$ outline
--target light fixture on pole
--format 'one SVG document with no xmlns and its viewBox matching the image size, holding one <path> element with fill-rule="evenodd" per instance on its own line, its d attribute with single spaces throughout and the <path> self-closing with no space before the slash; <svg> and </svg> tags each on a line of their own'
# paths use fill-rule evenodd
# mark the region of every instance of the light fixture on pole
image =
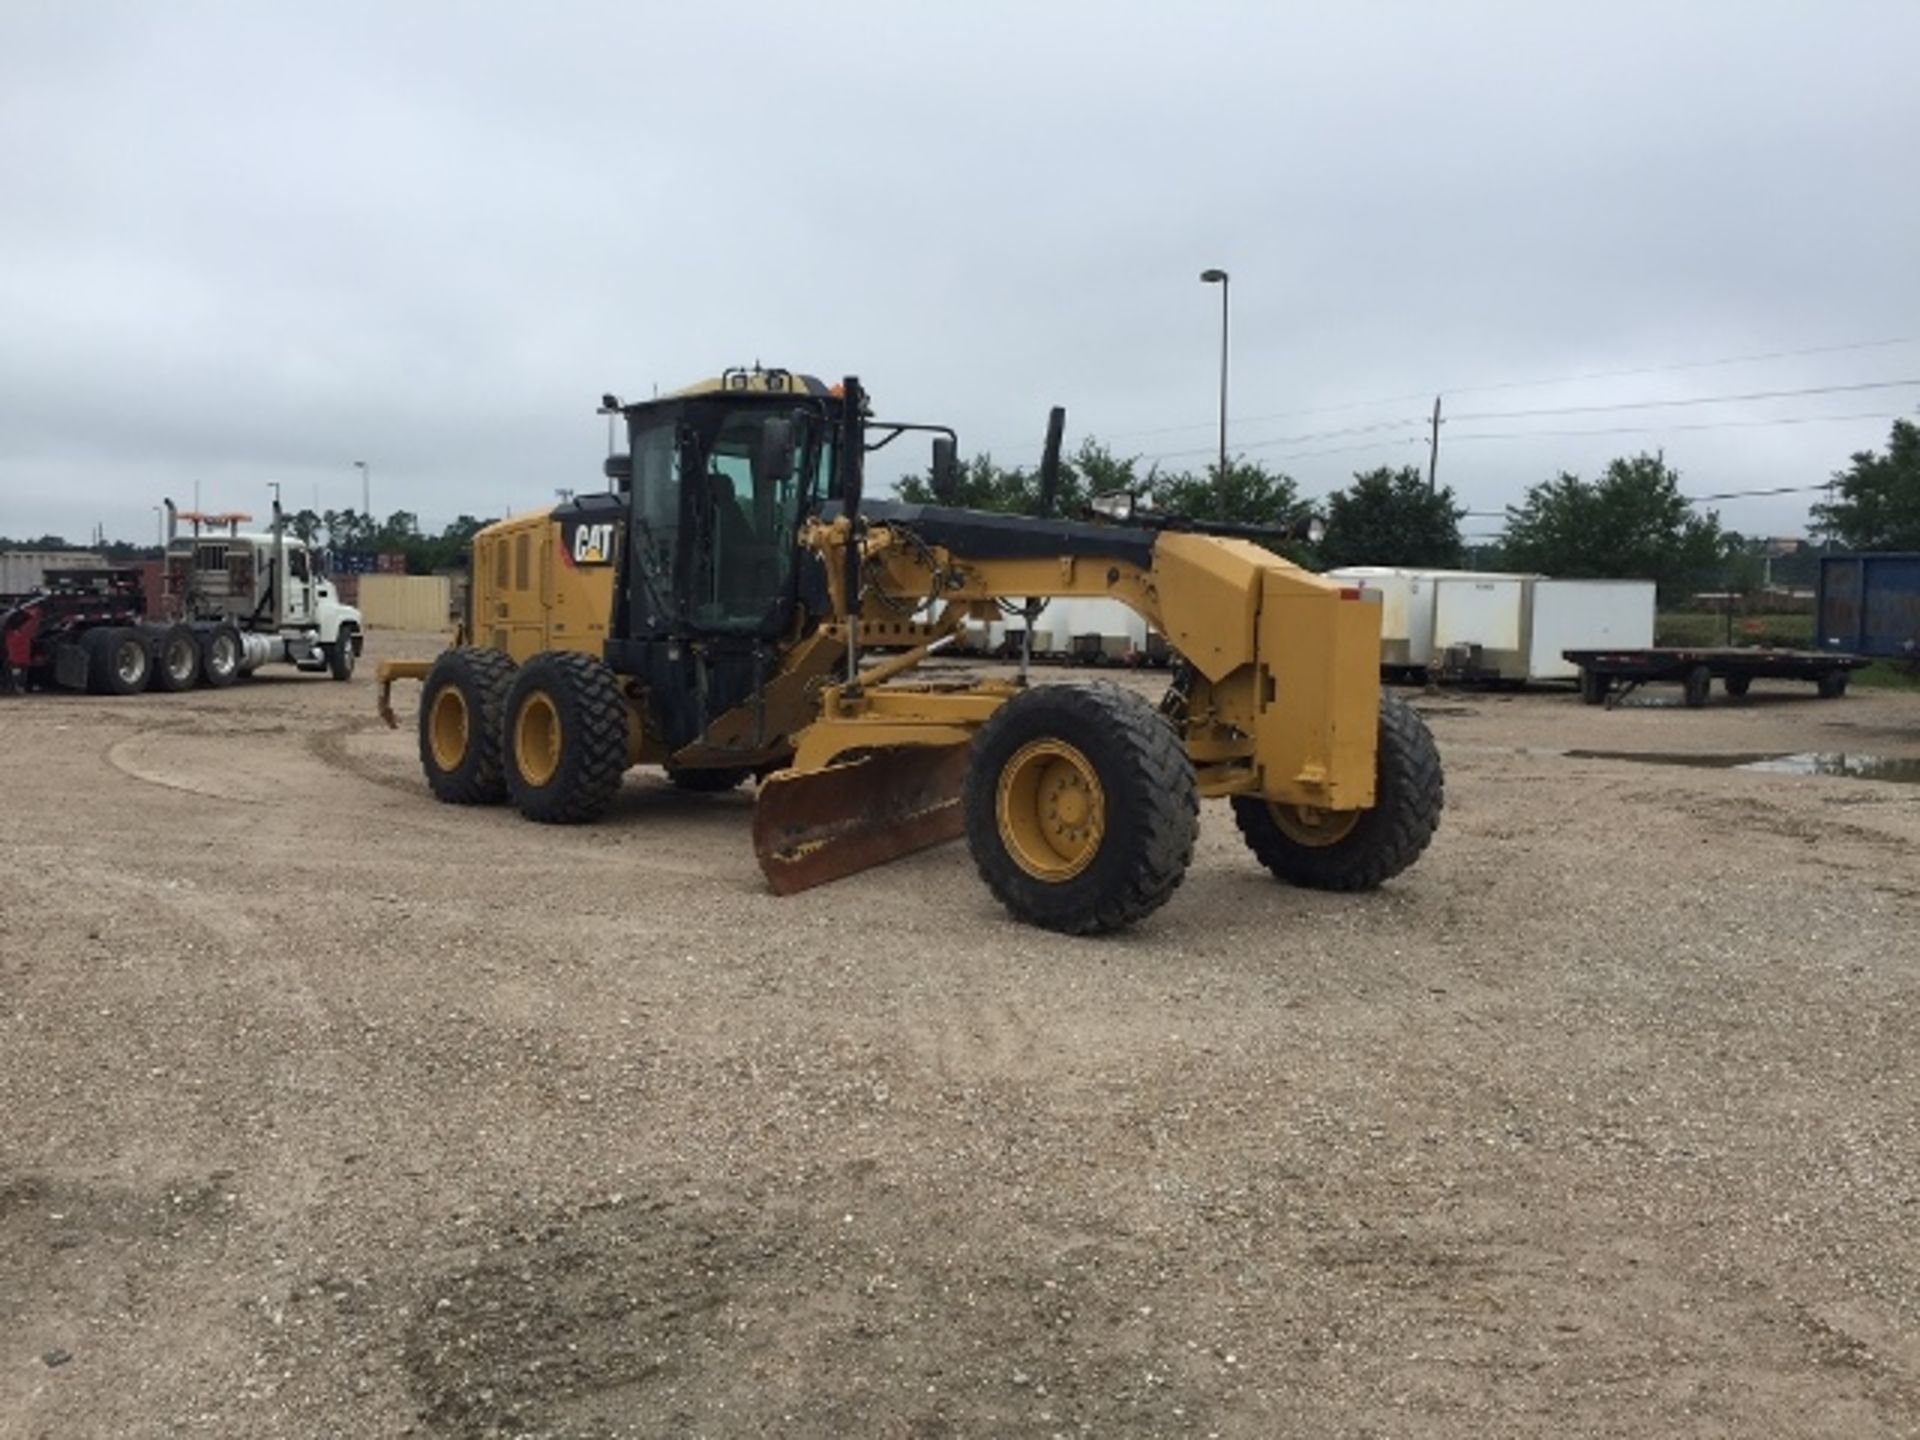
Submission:
<svg viewBox="0 0 1920 1440">
<path fill-rule="evenodd" d="M 1229 300 L 1230 276 L 1224 269 L 1210 268 L 1201 272 L 1200 279 L 1203 283 L 1220 285 L 1222 294 L 1220 379 L 1219 398 L 1219 455 L 1216 479 L 1216 505 L 1221 519 L 1226 517 L 1228 364 L 1229 358 Z"/>
</svg>

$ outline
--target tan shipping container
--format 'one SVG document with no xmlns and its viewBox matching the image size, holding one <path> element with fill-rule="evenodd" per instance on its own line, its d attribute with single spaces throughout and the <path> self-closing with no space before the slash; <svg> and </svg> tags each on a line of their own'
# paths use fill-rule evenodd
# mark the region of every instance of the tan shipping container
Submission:
<svg viewBox="0 0 1920 1440">
<path fill-rule="evenodd" d="M 367 574 L 359 576 L 357 605 L 368 628 L 432 631 L 445 630 L 451 623 L 451 589 L 449 579 L 445 575 L 423 576 Z"/>
</svg>

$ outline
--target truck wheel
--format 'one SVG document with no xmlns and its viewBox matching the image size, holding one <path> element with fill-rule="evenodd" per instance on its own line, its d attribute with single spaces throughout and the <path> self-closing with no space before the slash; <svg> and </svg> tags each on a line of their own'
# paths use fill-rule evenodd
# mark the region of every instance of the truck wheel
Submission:
<svg viewBox="0 0 1920 1440">
<path fill-rule="evenodd" d="M 1236 821 L 1250 850 L 1278 879 L 1307 888 L 1340 891 L 1372 890 L 1409 867 L 1425 851 L 1439 823 L 1444 803 L 1443 774 L 1436 745 L 1422 718 L 1399 698 L 1383 694 L 1377 735 L 1375 805 L 1365 811 L 1339 812 L 1270 803 L 1257 796 L 1235 796 L 1232 803 Z"/>
<path fill-rule="evenodd" d="M 430 790 L 441 801 L 452 804 L 497 804 L 509 797 L 503 761 L 503 740 L 508 697 L 516 667 L 508 654 L 493 648 L 465 647 L 446 651 L 435 661 L 423 686 L 418 721 L 419 756 Z"/>
<path fill-rule="evenodd" d="M 176 624 L 159 629 L 157 637 L 157 661 L 152 668 L 153 687 L 164 692 L 177 693 L 192 689 L 199 680 L 201 672 L 201 652 L 198 638 L 188 625 Z"/>
<path fill-rule="evenodd" d="M 355 667 L 356 655 L 354 643 L 354 627 L 343 625 L 339 631 L 336 642 L 325 648 L 329 672 L 334 680 L 344 682 L 350 680 Z"/>
<path fill-rule="evenodd" d="M 1712 677 L 1711 671 L 1707 665 L 1694 665 L 1686 672 L 1683 682 L 1683 697 L 1685 705 L 1690 708 L 1700 708 L 1706 705 L 1710 694 Z"/>
<path fill-rule="evenodd" d="M 1612 681 L 1610 676 L 1588 669 L 1583 668 L 1580 673 L 1580 693 L 1582 701 L 1588 705 L 1603 705 L 1612 688 Z"/>
<path fill-rule="evenodd" d="M 627 763 L 627 709 L 615 674 L 597 659 L 579 652 L 550 651 L 539 654 L 521 668 L 508 696 L 505 725 L 505 768 L 512 801 L 525 817 L 542 823 L 569 824 L 592 821 L 604 813 L 619 790 Z"/>
<path fill-rule="evenodd" d="M 1180 884 L 1191 859 L 1198 828 L 1198 795 L 1193 768 L 1179 737 L 1152 705 L 1132 692 L 1102 685 L 1044 685 L 1017 695 L 998 710 L 977 735 L 962 797 L 968 840 L 977 869 L 996 898 L 1018 919 L 1067 934 L 1107 933 L 1127 927 L 1162 906 Z"/>
<path fill-rule="evenodd" d="M 1733 697 L 1743 697 L 1749 693 L 1751 682 L 1751 676 L 1735 674 L 1723 677 L 1722 684 L 1726 694 Z"/>
<path fill-rule="evenodd" d="M 666 776 L 677 788 L 698 793 L 719 793 L 733 790 L 753 774 L 753 770 L 736 768 L 686 768 L 671 765 L 666 767 Z"/>
<path fill-rule="evenodd" d="M 1840 698 L 1847 691 L 1849 676 L 1846 670 L 1834 670 L 1822 675 L 1817 682 L 1817 692 L 1820 697 L 1826 699 Z"/>
<path fill-rule="evenodd" d="M 151 657 L 146 638 L 139 630 L 129 627 L 109 626 L 86 631 L 81 639 L 88 656 L 89 687 L 94 694 L 124 696 L 136 694 L 147 687 L 151 666 Z"/>
<path fill-rule="evenodd" d="M 240 677 L 243 654 L 243 644 L 236 628 L 230 624 L 222 623 L 202 633 L 200 637 L 202 657 L 202 677 L 206 685 L 212 688 L 225 688 L 232 685 Z"/>
</svg>

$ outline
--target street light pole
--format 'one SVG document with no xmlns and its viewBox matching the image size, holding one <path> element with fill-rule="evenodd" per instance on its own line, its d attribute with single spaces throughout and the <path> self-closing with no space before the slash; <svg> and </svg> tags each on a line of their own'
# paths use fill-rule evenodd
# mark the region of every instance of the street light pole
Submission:
<svg viewBox="0 0 1920 1440">
<path fill-rule="evenodd" d="M 354 460 L 353 465 L 361 471 L 363 484 L 363 515 L 370 525 L 372 518 L 370 495 L 370 465 L 364 460 Z"/>
<path fill-rule="evenodd" d="M 1209 268 L 1201 273 L 1200 278 L 1203 283 L 1220 285 L 1222 298 L 1220 378 L 1219 397 L 1219 456 L 1216 477 L 1216 508 L 1220 518 L 1226 519 L 1227 479 L 1227 423 L 1229 344 L 1229 300 L 1230 278 L 1225 269 Z"/>
</svg>

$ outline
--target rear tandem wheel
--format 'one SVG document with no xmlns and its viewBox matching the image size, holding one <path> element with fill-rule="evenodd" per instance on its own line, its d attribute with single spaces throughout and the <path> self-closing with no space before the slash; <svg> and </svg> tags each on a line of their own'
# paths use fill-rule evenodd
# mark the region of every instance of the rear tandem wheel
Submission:
<svg viewBox="0 0 1920 1440">
<path fill-rule="evenodd" d="M 449 649 L 437 658 L 422 688 L 418 728 L 420 763 L 432 793 L 445 804 L 497 804 L 509 798 L 503 756 L 506 703 L 515 673 L 514 663 L 505 652 L 484 646 Z"/>
<path fill-rule="evenodd" d="M 156 646 L 157 660 L 152 669 L 152 685 L 163 692 L 183 692 L 191 689 L 199 682 L 201 674 L 201 652 L 199 639 L 191 627 L 182 622 L 159 629 Z"/>
<path fill-rule="evenodd" d="M 136 628 L 120 626 L 104 626 L 85 631 L 81 637 L 81 644 L 87 655 L 89 688 L 95 694 L 125 696 L 136 694 L 146 688 L 150 677 L 151 659 L 146 637 Z"/>
<path fill-rule="evenodd" d="M 202 655 L 202 677 L 206 685 L 212 688 L 224 688 L 230 686 L 240 677 L 244 646 L 238 629 L 230 623 L 222 622 L 203 632 L 200 636 Z"/>
<path fill-rule="evenodd" d="M 507 699 L 503 749 L 508 788 L 516 808 L 528 818 L 549 825 L 593 822 L 605 812 L 620 788 L 628 760 L 628 722 L 626 702 L 614 673 L 600 660 L 580 652 L 550 651 L 534 656 L 518 673 Z"/>
</svg>

